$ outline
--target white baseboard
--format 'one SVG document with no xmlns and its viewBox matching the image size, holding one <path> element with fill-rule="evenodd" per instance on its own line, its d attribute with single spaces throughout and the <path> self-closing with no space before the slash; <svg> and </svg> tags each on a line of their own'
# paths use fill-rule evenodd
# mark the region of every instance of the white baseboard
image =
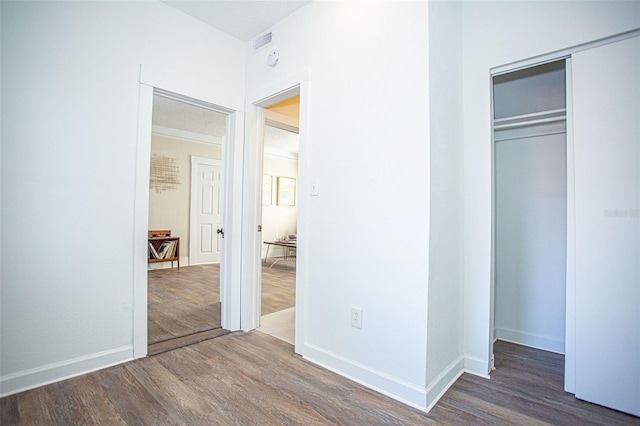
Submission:
<svg viewBox="0 0 640 426">
<path fill-rule="evenodd" d="M 130 345 L 117 348 L 92 354 L 15 373 L 10 374 L 0 377 L 0 397 L 6 396 L 70 378 L 115 365 L 128 361 L 133 360 L 133 347 Z"/>
<path fill-rule="evenodd" d="M 464 357 L 464 372 L 478 376 L 484 378 L 489 379 L 490 377 L 488 373 L 491 370 L 490 361 L 487 361 L 471 357 Z"/>
<path fill-rule="evenodd" d="M 556 353 L 563 354 L 565 353 L 565 342 L 548 336 L 539 335 L 523 331 L 504 328 L 496 328 L 494 333 L 497 340 L 501 340 L 522 345 Z"/>
<path fill-rule="evenodd" d="M 172 267 L 172 262 L 166 261 L 168 262 L 150 263 L 148 265 L 148 270 L 171 269 Z M 184 267 L 189 266 L 189 257 L 187 256 L 183 256 L 181 257 L 180 258 L 180 265 Z M 177 261 L 173 261 L 173 268 L 177 268 Z"/>
<path fill-rule="evenodd" d="M 307 360 L 322 367 L 380 393 L 421 411 L 426 412 L 426 389 L 420 386 L 383 372 L 364 366 L 353 361 L 321 349 L 312 345 L 303 345 L 303 357 Z"/>
<path fill-rule="evenodd" d="M 464 372 L 464 356 L 460 355 L 428 385 L 426 390 L 427 402 L 427 407 L 426 411 L 429 412 L 447 391 Z"/>
</svg>

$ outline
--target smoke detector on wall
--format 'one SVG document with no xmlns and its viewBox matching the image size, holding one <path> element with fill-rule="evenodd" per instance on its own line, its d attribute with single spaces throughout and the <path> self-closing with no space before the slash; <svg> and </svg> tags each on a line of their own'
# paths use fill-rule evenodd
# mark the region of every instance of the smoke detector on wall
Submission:
<svg viewBox="0 0 640 426">
<path fill-rule="evenodd" d="M 279 51 L 275 50 L 272 50 L 267 57 L 267 64 L 270 66 L 275 67 L 277 64 L 279 60 Z"/>
</svg>

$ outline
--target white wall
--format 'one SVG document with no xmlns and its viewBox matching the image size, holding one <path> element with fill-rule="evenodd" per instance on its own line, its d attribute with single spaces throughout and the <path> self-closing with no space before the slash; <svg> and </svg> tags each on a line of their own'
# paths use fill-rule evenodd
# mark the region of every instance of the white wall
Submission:
<svg viewBox="0 0 640 426">
<path fill-rule="evenodd" d="M 640 2 L 569 2 L 463 2 L 463 36 L 464 134 L 464 181 L 465 207 L 464 218 L 465 242 L 464 246 L 465 308 L 465 341 L 466 367 L 480 374 L 486 374 L 490 367 L 491 232 L 491 159 L 490 68 L 568 47 L 610 35 L 640 27 Z"/>
<path fill-rule="evenodd" d="M 252 55 L 249 47 L 247 92 L 259 91 L 295 74 L 307 71 L 310 76 L 308 151 L 310 177 L 320 179 L 320 196 L 308 199 L 308 279 L 297 284 L 305 287 L 304 306 L 297 306 L 297 314 L 303 315 L 304 341 L 299 346 L 304 356 L 415 405 L 425 407 L 425 369 L 427 326 L 427 291 L 429 248 L 429 184 L 430 178 L 427 4 L 410 2 L 368 2 L 366 8 L 359 2 L 313 2 L 273 27 L 273 48 L 280 50 L 280 61 L 274 69 L 266 65 L 267 50 Z M 350 327 L 351 306 L 363 307 L 363 329 Z"/>
<path fill-rule="evenodd" d="M 566 133 L 499 141 L 495 145 L 496 218 L 495 337 L 502 339 L 564 354 L 566 290 L 565 282 L 567 213 L 566 207 L 567 187 Z"/>
<path fill-rule="evenodd" d="M 461 6 L 459 2 L 438 2 L 429 2 L 429 53 L 431 161 L 430 249 L 429 270 L 427 368 L 428 405 L 435 402 L 440 393 L 463 371 L 463 225 L 463 133 L 461 67 L 462 59 Z"/>
<path fill-rule="evenodd" d="M 132 338 L 134 198 L 140 65 L 169 73 L 189 75 L 191 84 L 211 85 L 223 80 L 219 93 L 242 98 L 244 94 L 245 45 L 159 2 L 2 2 L 2 199 L 1 356 L 2 394 L 132 358 Z"/>
</svg>

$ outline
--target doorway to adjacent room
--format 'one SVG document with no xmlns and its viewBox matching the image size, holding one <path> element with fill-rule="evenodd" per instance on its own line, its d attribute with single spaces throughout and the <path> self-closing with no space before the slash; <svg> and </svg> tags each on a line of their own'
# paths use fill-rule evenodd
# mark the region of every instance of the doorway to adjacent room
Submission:
<svg viewBox="0 0 640 426">
<path fill-rule="evenodd" d="M 297 252 L 297 197 L 299 134 L 299 96 L 294 96 L 267 107 L 264 112 L 262 172 L 263 170 L 261 253 L 261 313 L 259 330 L 294 344 L 295 328 L 295 303 Z"/>
<path fill-rule="evenodd" d="M 150 355 L 228 333 L 221 327 L 220 275 L 222 243 L 223 179 L 224 173 L 222 156 L 227 128 L 227 115 L 197 103 L 155 94 L 153 100 L 149 191 L 149 239 L 148 302 L 148 353 Z"/>
</svg>

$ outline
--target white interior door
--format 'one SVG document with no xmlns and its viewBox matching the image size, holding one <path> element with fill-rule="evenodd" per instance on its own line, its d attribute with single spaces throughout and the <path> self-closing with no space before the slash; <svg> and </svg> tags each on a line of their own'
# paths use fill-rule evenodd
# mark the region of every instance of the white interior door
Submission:
<svg viewBox="0 0 640 426">
<path fill-rule="evenodd" d="M 191 203 L 190 245 L 189 256 L 189 264 L 193 265 L 219 262 L 222 242 L 217 230 L 221 228 L 222 221 L 221 208 L 222 168 L 222 161 L 207 158 L 192 156 Z"/>
<path fill-rule="evenodd" d="M 640 415 L 640 190 L 640 37 L 636 37 L 573 54 L 573 98 L 574 115 L 576 263 L 575 358 L 575 393 L 578 398 L 636 415 Z"/>
</svg>

